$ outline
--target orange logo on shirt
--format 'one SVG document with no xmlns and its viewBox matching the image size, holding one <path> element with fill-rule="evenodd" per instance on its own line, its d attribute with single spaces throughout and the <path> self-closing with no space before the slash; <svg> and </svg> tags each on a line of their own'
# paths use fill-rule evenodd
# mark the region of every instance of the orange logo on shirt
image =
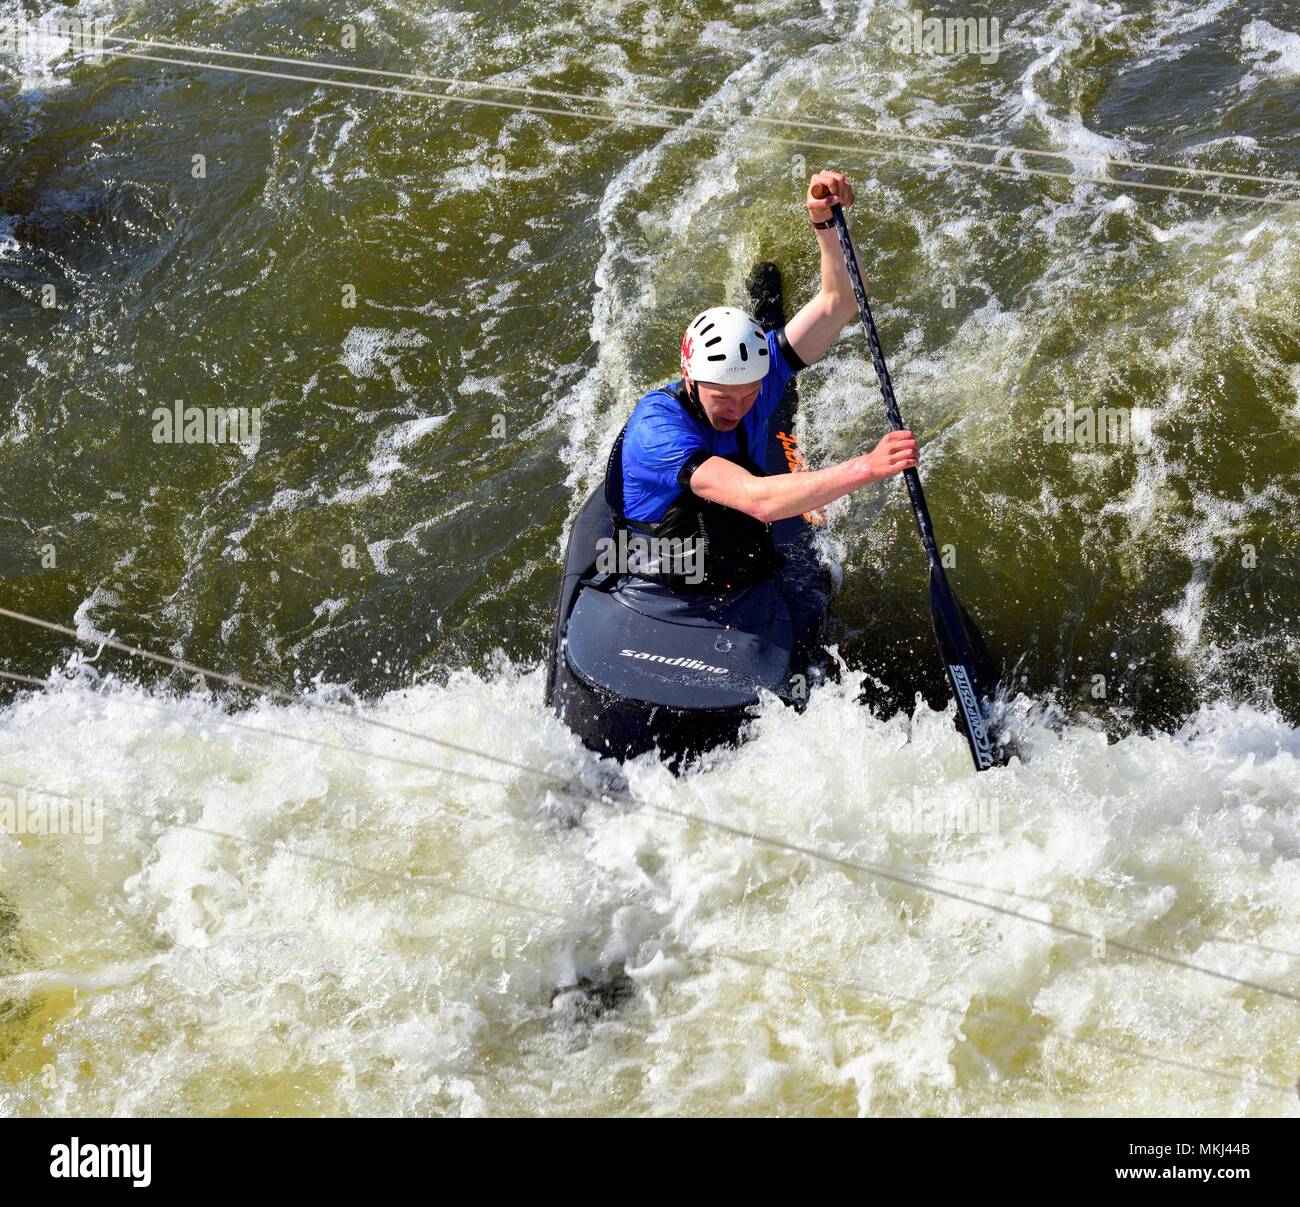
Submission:
<svg viewBox="0 0 1300 1207">
<path fill-rule="evenodd" d="M 786 457 L 788 468 L 791 473 L 804 472 L 807 468 L 806 463 L 794 437 L 784 432 L 777 432 L 776 436 L 781 445 Z M 810 523 L 818 525 L 825 523 L 824 512 L 820 509 L 817 509 L 804 513 L 804 518 Z"/>
</svg>

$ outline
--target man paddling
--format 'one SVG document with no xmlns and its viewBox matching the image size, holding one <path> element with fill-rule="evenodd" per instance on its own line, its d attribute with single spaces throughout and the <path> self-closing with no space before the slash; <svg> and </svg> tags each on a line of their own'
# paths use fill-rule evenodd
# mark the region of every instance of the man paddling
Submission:
<svg viewBox="0 0 1300 1207">
<path fill-rule="evenodd" d="M 765 334 L 757 321 L 736 307 L 715 307 L 701 313 L 686 327 L 681 346 L 682 379 L 641 397 L 611 456 L 606 494 L 614 504 L 621 543 L 644 550 L 633 573 L 684 594 L 716 594 L 769 580 L 782 565 L 771 534 L 771 523 L 816 509 L 861 487 L 917 466 L 918 448 L 911 431 L 890 431 L 872 451 L 820 470 L 767 476 L 761 464 L 768 444 L 767 424 L 792 376 L 821 357 L 858 310 L 832 218 L 832 205 L 852 206 L 854 190 L 841 172 L 823 169 L 812 176 L 805 203 L 821 252 L 821 288 L 782 328 Z"/>
</svg>

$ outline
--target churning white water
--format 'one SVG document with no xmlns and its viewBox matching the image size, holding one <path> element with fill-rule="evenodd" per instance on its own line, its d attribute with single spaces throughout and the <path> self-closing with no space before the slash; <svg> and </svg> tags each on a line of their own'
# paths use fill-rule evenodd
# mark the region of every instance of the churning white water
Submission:
<svg viewBox="0 0 1300 1207">
<path fill-rule="evenodd" d="M 8 973 L 0 985 L 8 1077 L 0 1092 L 4 1113 L 518 1113 L 1292 1113 L 1297 1003 L 1013 918 L 654 811 L 656 805 L 935 883 L 954 892 L 1239 977 L 1292 990 L 1300 933 L 1300 731 L 1240 705 L 1205 709 L 1179 732 L 1114 743 L 1084 728 L 1021 727 L 1026 760 L 976 777 L 950 714 L 875 719 L 855 699 L 857 675 L 816 690 L 803 716 L 773 704 L 756 721 L 756 740 L 675 781 L 649 756 L 626 767 L 628 793 L 584 804 L 519 772 L 301 704 L 229 714 L 205 697 L 166 700 L 115 684 L 60 683 L 9 708 L 0 725 L 5 802 L 34 816 L 53 801 L 15 783 L 62 794 L 103 832 L 6 836 L 0 851 Z M 390 695 L 360 715 L 457 743 L 471 732 L 487 753 L 601 787 L 596 761 L 539 705 L 540 673 L 507 665 Z"/>
<path fill-rule="evenodd" d="M 106 633 L 280 683 L 348 679 L 366 703 L 335 687 L 289 706 L 143 689 L 114 654 L 18 694 L 0 712 L 0 1115 L 263 1114 L 1300 1114 L 1300 733 L 1284 697 L 1300 644 L 1286 556 L 1294 556 L 1300 390 L 1295 331 L 1300 252 L 1294 209 L 1186 201 L 1123 187 L 948 170 L 960 147 L 901 164 L 870 131 L 984 139 L 1060 152 L 1026 166 L 1092 174 L 1100 156 L 1173 159 L 1190 168 L 1286 173 L 1286 116 L 1300 53 L 1280 4 L 1255 17 L 1230 0 L 1006 5 L 1000 62 L 890 52 L 887 21 L 911 2 L 812 5 L 770 0 L 695 15 L 609 0 L 555 19 L 557 4 L 376 5 L 357 17 L 377 65 L 590 93 L 610 106 L 682 100 L 681 129 L 648 132 L 501 109 L 433 106 L 154 64 L 80 75 L 54 51 L 6 64 L 0 106 L 0 268 L 25 288 L 56 277 L 81 307 L 61 329 L 31 306 L 2 323 L 5 604 Z M 977 583 L 1014 658 L 1038 652 L 1039 691 L 1015 724 L 1022 759 L 977 776 L 950 709 L 875 715 L 859 702 L 880 592 L 920 564 L 900 487 L 832 507 L 828 549 L 846 565 L 845 625 L 864 650 L 798 714 L 770 701 L 747 742 L 674 778 L 651 756 L 617 768 L 589 753 L 541 704 L 559 540 L 638 393 L 669 378 L 684 319 L 736 291 L 756 258 L 780 260 L 791 306 L 812 296 L 817 261 L 799 198 L 822 159 L 849 172 L 860 198 L 851 213 L 905 415 L 917 425 L 941 538 L 960 532 L 959 583 Z M 815 466 L 865 450 L 884 425 L 869 357 L 855 332 L 800 380 L 800 441 Z M 204 387 L 212 403 L 266 404 L 266 440 L 257 457 L 161 462 L 134 413 Z M 146 12 L 132 33 L 329 59 L 289 6 L 261 5 L 264 30 L 218 4 L 177 26 Z M 1132 402 L 1150 437 L 1141 451 L 1044 445 L 1045 408 Z M 1085 684 L 1104 671 L 1112 732 L 1146 731 L 1128 697 L 1165 678 L 1202 702 L 1188 720 L 1109 742 L 1100 724 L 1054 722 L 1092 707 Z M 54 661 L 5 621 L 5 667 L 39 677 Z M 849 129 L 814 137 L 862 148 L 829 155 L 780 142 L 802 119 Z M 48 579 L 35 573 L 30 547 L 84 533 Z M 214 171 L 199 201 L 189 157 L 210 144 Z M 322 300 L 360 277 L 361 308 L 334 312 Z M 365 556 L 356 575 L 336 572 L 343 540 Z M 1132 171 L 1135 181 L 1216 181 Z"/>
</svg>

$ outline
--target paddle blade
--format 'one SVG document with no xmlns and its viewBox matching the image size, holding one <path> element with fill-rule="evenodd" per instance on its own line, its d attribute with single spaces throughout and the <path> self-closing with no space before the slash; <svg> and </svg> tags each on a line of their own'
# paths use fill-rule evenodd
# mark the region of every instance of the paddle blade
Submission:
<svg viewBox="0 0 1300 1207">
<path fill-rule="evenodd" d="M 968 614 L 956 599 L 941 571 L 932 565 L 930 579 L 931 610 L 935 634 L 957 706 L 958 722 L 966 736 L 976 769 L 982 771 L 1004 762 L 990 727 L 987 709 L 997 685 L 996 666 Z"/>
<path fill-rule="evenodd" d="M 955 600 L 974 660 L 984 694 L 991 699 L 997 695 L 1002 679 L 1002 671 L 999 662 L 991 653 L 976 623 L 960 600 Z"/>
</svg>

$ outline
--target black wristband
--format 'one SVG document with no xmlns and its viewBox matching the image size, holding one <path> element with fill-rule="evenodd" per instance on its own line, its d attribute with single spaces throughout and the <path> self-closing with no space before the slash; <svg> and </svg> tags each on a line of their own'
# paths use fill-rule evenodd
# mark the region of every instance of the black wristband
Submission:
<svg viewBox="0 0 1300 1207">
<path fill-rule="evenodd" d="M 822 222 L 817 222 L 810 219 L 811 224 L 815 230 L 820 230 L 827 229 L 835 226 L 833 214 L 832 217 Z"/>
</svg>

